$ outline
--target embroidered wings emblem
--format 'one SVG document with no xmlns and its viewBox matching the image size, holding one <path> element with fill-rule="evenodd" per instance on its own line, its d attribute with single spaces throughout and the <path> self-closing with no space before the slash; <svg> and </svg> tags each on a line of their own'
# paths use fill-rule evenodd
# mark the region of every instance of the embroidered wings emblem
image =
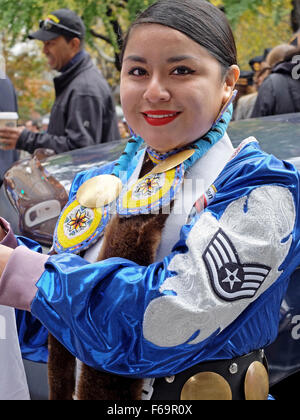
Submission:
<svg viewBox="0 0 300 420">
<path fill-rule="evenodd" d="M 228 301 L 232 301 L 241 299 L 254 297 L 260 287 L 265 280 L 271 269 L 270 267 L 260 264 L 250 263 L 252 264 L 241 264 L 238 255 L 237 251 L 228 237 L 222 229 L 219 229 L 211 241 L 203 254 L 203 258 L 207 268 L 212 286 L 217 295 L 224 300 Z"/>
</svg>

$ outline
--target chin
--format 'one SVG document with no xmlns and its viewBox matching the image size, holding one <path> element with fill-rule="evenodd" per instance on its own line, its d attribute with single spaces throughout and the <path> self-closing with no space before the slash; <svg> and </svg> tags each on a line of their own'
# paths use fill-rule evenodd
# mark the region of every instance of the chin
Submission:
<svg viewBox="0 0 300 420">
<path fill-rule="evenodd" d="M 150 147 L 158 152 L 164 153 L 179 147 L 179 144 L 182 144 L 182 140 L 180 143 L 179 139 L 174 141 L 174 137 L 170 137 L 170 133 L 168 136 L 163 134 L 164 133 L 156 133 L 150 136 L 145 131 L 143 132 L 144 136 L 141 133 L 140 135 L 144 140 L 145 143 Z"/>
</svg>

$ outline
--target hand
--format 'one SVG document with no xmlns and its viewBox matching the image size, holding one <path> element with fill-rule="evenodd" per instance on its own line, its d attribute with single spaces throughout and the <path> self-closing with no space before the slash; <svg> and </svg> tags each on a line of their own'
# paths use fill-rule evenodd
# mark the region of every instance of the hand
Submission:
<svg viewBox="0 0 300 420">
<path fill-rule="evenodd" d="M 25 128 L 24 126 L 15 128 L 3 127 L 5 128 L 0 128 L 0 149 L 5 150 L 10 150 L 15 149 L 18 140 L 21 134 Z"/>
<path fill-rule="evenodd" d="M 4 270 L 10 257 L 14 250 L 11 248 L 7 247 L 3 245 L 0 245 L 0 277 L 1 277 Z"/>
</svg>

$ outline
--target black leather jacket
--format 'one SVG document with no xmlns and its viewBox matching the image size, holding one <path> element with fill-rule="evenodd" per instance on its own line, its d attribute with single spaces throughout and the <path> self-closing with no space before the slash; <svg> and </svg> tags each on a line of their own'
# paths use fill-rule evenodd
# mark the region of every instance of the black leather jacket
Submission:
<svg viewBox="0 0 300 420">
<path fill-rule="evenodd" d="M 87 53 L 82 52 L 74 64 L 60 75 L 54 79 L 54 83 L 56 95 L 56 99 L 52 109 L 47 133 L 34 133 L 27 130 L 23 131 L 17 143 L 17 149 L 25 150 L 31 153 L 38 148 L 49 148 L 59 153 L 100 143 L 116 140 L 120 138 L 115 110 L 115 106 L 109 86 L 99 70 L 96 67 Z"/>
</svg>

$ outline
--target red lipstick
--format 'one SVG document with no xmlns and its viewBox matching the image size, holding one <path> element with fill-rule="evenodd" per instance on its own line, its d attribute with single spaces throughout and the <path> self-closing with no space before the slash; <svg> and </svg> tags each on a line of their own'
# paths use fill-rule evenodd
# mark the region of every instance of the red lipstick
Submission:
<svg viewBox="0 0 300 420">
<path fill-rule="evenodd" d="M 180 112 L 169 110 L 157 110 L 155 111 L 146 111 L 142 113 L 142 114 L 147 122 L 148 123 L 153 126 L 160 126 L 168 124 L 175 120 L 180 114 Z"/>
</svg>

